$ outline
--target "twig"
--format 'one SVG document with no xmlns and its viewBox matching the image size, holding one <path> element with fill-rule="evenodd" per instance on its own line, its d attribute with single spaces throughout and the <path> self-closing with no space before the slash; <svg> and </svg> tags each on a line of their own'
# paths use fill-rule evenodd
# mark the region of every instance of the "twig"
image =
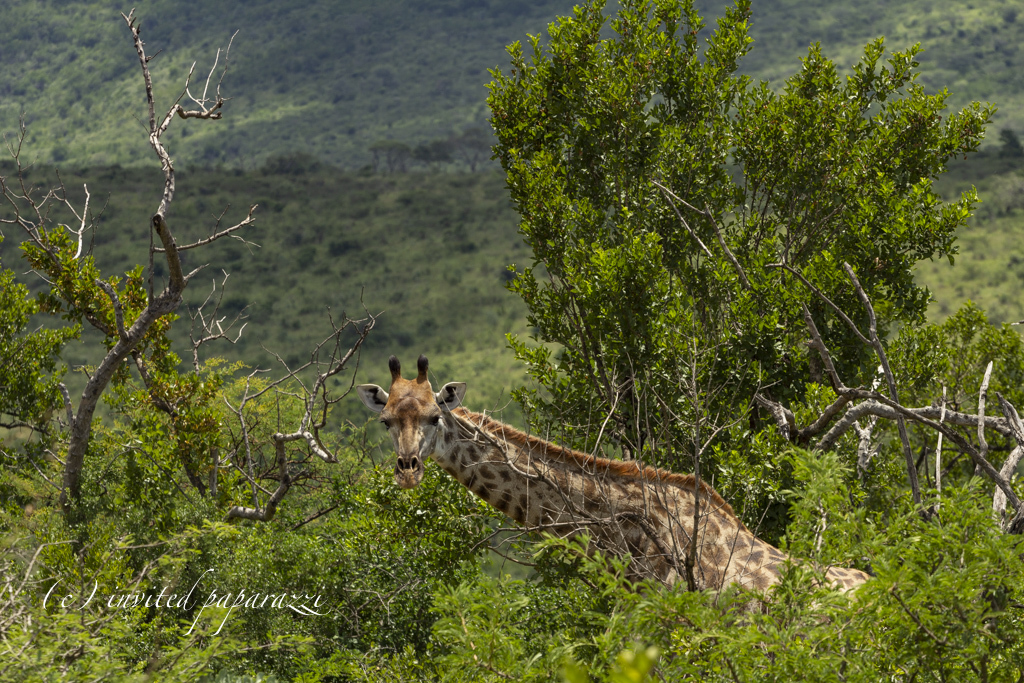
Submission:
<svg viewBox="0 0 1024 683">
<path fill-rule="evenodd" d="M 942 472 L 941 467 L 942 445 L 943 435 L 940 431 L 937 438 L 935 469 L 935 484 L 937 492 L 941 493 L 941 478 Z M 941 410 L 939 420 L 939 424 L 944 423 L 946 412 L 946 387 L 943 383 L 942 392 Z"/>
<path fill-rule="evenodd" d="M 977 429 L 979 445 L 979 452 L 982 458 L 987 458 L 989 447 L 984 434 L 984 419 L 988 387 L 993 367 L 993 361 L 990 361 L 987 365 L 979 390 L 978 407 L 978 418 Z"/>
<path fill-rule="evenodd" d="M 896 384 L 882 343 L 877 334 L 877 323 L 875 313 L 870 301 L 851 267 L 848 263 L 843 263 L 844 268 L 869 316 L 869 324 L 870 344 L 875 350 L 880 362 L 888 386 L 890 398 L 898 405 L 899 399 Z M 921 497 L 916 468 L 904 418 L 900 414 L 896 421 L 904 453 L 907 467 L 908 479 L 915 505 L 920 505 Z"/>
<path fill-rule="evenodd" d="M 749 290 L 751 286 L 745 272 L 726 242 L 715 218 L 707 209 L 700 211 L 676 195 L 667 188 L 656 181 L 650 181 L 663 192 L 685 228 L 711 258 L 711 253 L 699 239 L 687 223 L 672 201 L 673 198 L 689 209 L 706 217 L 714 230 L 719 244 L 727 258 L 737 273 L 743 288 Z"/>
</svg>

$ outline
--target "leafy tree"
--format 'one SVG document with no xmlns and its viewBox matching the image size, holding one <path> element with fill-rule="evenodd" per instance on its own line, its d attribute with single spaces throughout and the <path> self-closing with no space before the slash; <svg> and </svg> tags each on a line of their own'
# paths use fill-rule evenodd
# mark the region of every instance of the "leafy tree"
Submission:
<svg viewBox="0 0 1024 683">
<path fill-rule="evenodd" d="M 409 158 L 412 156 L 412 150 L 404 143 L 392 140 L 381 140 L 372 144 L 369 148 L 373 155 L 372 165 L 375 172 L 383 165 L 389 173 L 405 172 Z"/>
<path fill-rule="evenodd" d="M 1011 128 L 1002 128 L 999 133 L 1001 145 L 999 153 L 999 157 L 1015 159 L 1024 157 L 1024 146 L 1022 146 L 1018 136 Z"/>
<path fill-rule="evenodd" d="M 856 341 L 826 298 L 866 329 L 869 317 L 841 265 L 849 262 L 876 311 L 880 339 L 900 325 L 922 323 L 928 291 L 913 281 L 913 266 L 922 260 L 955 255 L 955 230 L 964 223 L 976 199 L 974 192 L 945 205 L 931 187 L 949 159 L 977 149 L 992 110 L 978 105 L 944 116 L 945 91 L 930 96 L 915 82 L 918 46 L 883 59 L 883 40 L 871 42 L 850 76 L 844 78 L 815 45 L 780 93 L 737 74 L 739 61 L 749 49 L 749 3 L 742 1 L 728 9 L 703 47 L 698 35 L 704 25 L 691 2 L 629 0 L 609 24 L 615 38 L 605 39 L 604 2 L 586 3 L 550 27 L 548 43 L 531 37 L 530 54 L 514 43 L 509 72 L 495 71 L 489 99 L 500 161 L 536 263 L 509 285 L 527 303 L 536 341 L 557 346 L 558 353 L 514 337 L 509 341 L 545 393 L 519 392 L 518 397 L 538 425 L 554 425 L 576 444 L 592 449 L 605 434 L 623 454 L 676 468 L 691 468 L 705 449 L 718 451 L 718 487 L 729 489 L 729 440 L 747 438 L 739 421 L 759 395 L 787 401 L 803 401 L 809 382 L 829 382 L 818 354 L 808 351 L 804 309 L 813 318 L 841 376 L 870 385 L 877 365 L 872 347 Z M 765 457 L 759 453 L 736 465 L 742 478 Z M 770 415 L 754 407 L 748 423 L 757 432 Z M 780 471 L 761 485 L 777 491 Z M 749 511 L 759 517 L 766 499 Z"/>
<path fill-rule="evenodd" d="M 431 167 L 439 164 L 448 162 L 452 160 L 453 145 L 448 139 L 437 139 L 429 142 L 417 145 L 412 154 L 414 159 Z"/>
<path fill-rule="evenodd" d="M 19 426 L 35 429 L 44 428 L 49 416 L 61 404 L 57 388 L 61 373 L 56 373 L 59 352 L 66 341 L 79 335 L 79 326 L 73 326 L 52 330 L 42 328 L 26 333 L 30 318 L 39 311 L 39 305 L 29 297 L 27 288 L 15 281 L 15 275 L 0 264 L 0 427 L 8 429 Z"/>
<path fill-rule="evenodd" d="M 467 165 L 472 173 L 476 172 L 478 167 L 489 157 L 493 140 L 488 131 L 479 127 L 468 127 L 459 134 L 451 136 L 448 141 L 455 155 Z"/>
</svg>

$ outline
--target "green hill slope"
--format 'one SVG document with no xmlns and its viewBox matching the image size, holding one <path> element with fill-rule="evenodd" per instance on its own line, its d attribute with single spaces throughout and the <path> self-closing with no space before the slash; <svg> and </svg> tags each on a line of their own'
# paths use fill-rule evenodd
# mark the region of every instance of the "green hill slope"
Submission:
<svg viewBox="0 0 1024 683">
<path fill-rule="evenodd" d="M 366 346 L 358 381 L 388 384 L 387 356 L 397 354 L 409 368 L 421 352 L 432 358 L 431 370 L 439 379 L 471 382 L 473 407 L 495 407 L 507 400 L 509 386 L 524 379 L 503 339 L 507 331 L 525 332 L 525 308 L 519 298 L 504 289 L 510 263 L 526 264 L 530 255 L 517 230 L 517 216 L 509 206 L 503 180 L 499 173 L 360 175 L 294 159 L 271 170 L 248 172 L 203 170 L 179 174 L 176 196 L 169 219 L 181 245 L 206 236 L 225 207 L 224 226 L 243 218 L 249 203 L 259 203 L 256 225 L 240 234 L 248 244 L 229 238 L 183 255 L 186 270 L 209 264 L 190 284 L 172 336 L 183 359 L 188 362 L 189 315 L 228 273 L 219 316 L 242 314 L 247 325 L 236 346 L 219 341 L 204 350 L 204 358 L 215 354 L 281 374 L 275 353 L 295 368 L 330 331 L 330 317 L 380 315 Z M 68 189 L 88 184 L 96 209 L 106 202 L 94 240 L 93 252 L 103 273 L 117 274 L 147 260 L 149 220 L 163 182 L 158 170 L 141 172 L 114 167 L 61 173 Z M 86 334 L 83 342 L 70 344 L 63 357 L 73 366 L 98 362 L 96 335 Z M 4 266 L 20 272 L 25 268 L 17 248 L 21 236 L 7 225 L 0 253 Z M 365 418 L 357 401 L 341 410 L 354 419 Z M 30 182 L 43 184 L 54 178 L 38 169 L 30 173 Z M 24 284 L 38 289 L 42 281 L 25 275 Z"/>
<path fill-rule="evenodd" d="M 326 311 L 359 313 L 362 300 L 371 312 L 386 311 L 369 343 L 361 380 L 384 382 L 386 355 L 430 353 L 439 378 L 468 380 L 484 386 L 470 403 L 495 405 L 506 386 L 520 380 L 502 334 L 525 328 L 523 306 L 502 288 L 507 263 L 529 261 L 498 174 L 397 174 L 385 177 L 339 171 L 294 154 L 305 152 L 350 169 L 367 164 L 371 143 L 384 137 L 416 144 L 485 120 L 486 68 L 505 64 L 504 44 L 538 31 L 572 2 L 361 2 L 230 3 L 203 5 L 174 0 L 154 0 L 137 4 L 151 51 L 164 50 L 154 63 L 160 97 L 168 104 L 193 58 L 207 62 L 238 28 L 226 87 L 228 114 L 222 123 L 173 127 L 168 143 L 182 170 L 172 220 L 200 235 L 227 204 L 238 214 L 250 201 L 261 204 L 258 226 L 247 236 L 259 249 L 226 240 L 201 255 L 211 268 L 189 291 L 191 304 L 203 298 L 222 268 L 229 273 L 225 311 L 247 310 L 250 324 L 238 345 L 215 351 L 265 368 L 274 362 L 267 348 L 294 362 L 328 327 Z M 139 123 L 143 92 L 128 34 L 111 3 L 72 1 L 6 3 L 0 6 L 0 57 L 9 68 L 0 71 L 0 125 L 11 131 L 24 110 L 29 122 L 28 157 L 65 168 L 97 167 L 64 177 L 70 188 L 88 182 L 95 198 L 110 195 L 95 251 L 107 271 L 127 268 L 145 257 L 147 222 L 160 181 Z M 743 68 L 753 74 L 778 79 L 795 69 L 809 42 L 817 39 L 842 63 L 852 63 L 866 40 L 885 33 L 892 48 L 922 41 L 926 48 L 922 78 L 930 88 L 953 87 L 952 104 L 990 98 L 1004 105 L 1004 121 L 1017 126 L 1024 75 L 1018 48 L 1024 23 L 1009 2 L 907 4 L 767 1 L 754 3 L 754 47 Z M 1018 295 L 1024 255 L 1016 246 L 1024 203 L 1019 178 L 989 155 L 967 163 L 942 186 L 947 193 L 978 181 L 984 203 L 962 241 L 957 266 L 926 264 L 919 273 L 939 299 L 934 314 L 943 317 L 971 297 L 1000 321 L 1021 319 Z M 17 268 L 15 234 L 2 247 L 6 265 Z M 73 364 L 92 360 L 86 346 L 68 350 Z M 137 163 L 151 167 L 143 173 L 123 170 Z M 217 164 L 243 167 L 217 172 Z"/>
<path fill-rule="evenodd" d="M 415 145 L 486 121 L 485 90 L 489 68 L 507 64 L 504 46 L 531 33 L 543 33 L 549 21 L 572 10 L 573 0 L 444 0 L 329 3 L 319 0 L 196 3 L 183 0 L 147 0 L 136 5 L 151 52 L 164 51 L 153 63 L 160 99 L 169 105 L 193 60 L 204 70 L 237 29 L 224 93 L 233 98 L 221 125 L 177 127 L 169 138 L 181 159 L 208 165 L 219 163 L 255 168 L 272 155 L 302 151 L 344 168 L 358 168 L 370 162 L 369 146 L 385 138 Z M 31 153 L 40 161 L 75 164 L 138 164 L 149 159 L 142 136 L 125 135 L 125 127 L 141 116 L 143 97 L 135 54 L 118 12 L 130 6 L 92 0 L 35 0 L 0 5 L 0 128 L 13 131 L 22 112 L 28 117 Z M 1023 129 L 1024 65 L 1024 19 L 1010 0 L 915 3 L 754 0 L 752 26 L 755 48 L 742 67 L 755 76 L 778 80 L 795 70 L 809 43 L 819 40 L 839 64 L 852 64 L 866 41 L 884 34 L 893 49 L 919 42 L 926 48 L 922 80 L 931 90 L 949 86 L 956 106 L 973 99 L 992 100 L 1003 108 L 1001 123 Z M 701 2 L 708 18 L 721 11 L 720 3 Z"/>
<path fill-rule="evenodd" d="M 254 167 L 273 154 L 300 151 L 313 152 L 326 161 L 351 168 L 369 162 L 368 146 L 379 139 L 428 140 L 485 121 L 486 70 L 504 62 L 504 46 L 530 32 L 538 33 L 556 14 L 571 10 L 572 1 L 453 0 L 441 2 L 347 0 L 344 4 L 324 1 L 196 3 L 183 0 L 151 0 L 123 6 L 106 2 L 43 0 L 0 4 L 0 123 L 10 131 L 23 111 L 28 117 L 32 152 L 42 160 L 87 164 L 138 163 L 149 158 L 142 136 L 124 136 L 124 126 L 142 114 L 143 94 L 137 59 L 119 12 L 135 5 L 150 52 L 164 51 L 152 64 L 159 97 L 168 105 L 177 94 L 193 59 L 204 76 L 217 51 L 238 30 L 223 93 L 233 98 L 222 126 L 190 126 L 191 138 L 172 131 L 170 140 L 183 158 L 206 164 L 219 162 Z"/>
</svg>

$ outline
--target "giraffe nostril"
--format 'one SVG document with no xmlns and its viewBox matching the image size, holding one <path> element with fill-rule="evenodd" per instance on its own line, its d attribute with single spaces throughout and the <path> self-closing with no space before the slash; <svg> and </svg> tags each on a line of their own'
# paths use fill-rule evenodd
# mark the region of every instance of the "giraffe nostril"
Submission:
<svg viewBox="0 0 1024 683">
<path fill-rule="evenodd" d="M 413 469 L 418 469 L 419 467 L 419 458 L 414 456 L 411 460 L 410 467 Z"/>
</svg>

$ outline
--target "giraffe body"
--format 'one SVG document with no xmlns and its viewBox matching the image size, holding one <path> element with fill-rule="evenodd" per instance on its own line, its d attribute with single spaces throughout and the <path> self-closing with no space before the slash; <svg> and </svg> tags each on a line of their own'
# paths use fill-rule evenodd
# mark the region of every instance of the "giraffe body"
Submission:
<svg viewBox="0 0 1024 683">
<path fill-rule="evenodd" d="M 380 414 L 393 439 L 398 455 L 396 483 L 407 488 L 419 484 L 425 459 L 431 456 L 443 469 L 479 497 L 526 528 L 563 536 L 587 533 L 597 548 L 617 555 L 633 557 L 630 567 L 634 579 L 655 579 L 670 585 L 686 577 L 686 559 L 695 535 L 696 551 L 692 574 L 696 588 L 718 590 L 732 584 L 761 591 L 778 582 L 781 565 L 789 558 L 781 551 L 755 536 L 736 516 L 730 506 L 711 487 L 693 477 L 628 462 L 598 458 L 533 437 L 489 417 L 460 407 L 466 384 L 449 382 L 435 396 L 426 377 L 427 359 L 421 355 L 417 380 L 403 380 L 397 360 L 391 357 L 392 383 L 390 394 L 373 385 L 361 385 L 357 391 L 366 405 Z M 855 569 L 830 568 L 826 576 L 840 588 L 854 588 L 869 576 Z"/>
</svg>

